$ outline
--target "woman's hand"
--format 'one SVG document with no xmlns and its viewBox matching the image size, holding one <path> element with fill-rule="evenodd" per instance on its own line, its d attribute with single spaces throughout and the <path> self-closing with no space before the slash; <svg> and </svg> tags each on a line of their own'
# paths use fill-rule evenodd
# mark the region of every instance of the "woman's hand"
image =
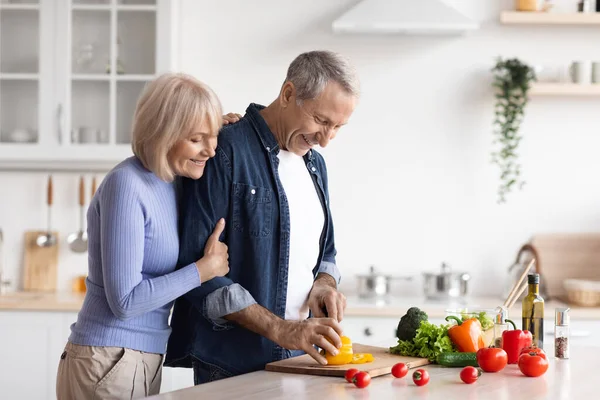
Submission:
<svg viewBox="0 0 600 400">
<path fill-rule="evenodd" d="M 206 282 L 216 277 L 224 276 L 229 272 L 228 255 L 228 247 L 224 243 L 220 242 L 219 238 L 225 227 L 225 221 L 222 217 L 218 222 L 213 232 L 206 243 L 204 250 L 204 257 L 197 261 L 196 264 L 202 282 Z"/>
<path fill-rule="evenodd" d="M 223 125 L 228 125 L 228 124 L 237 122 L 243 117 L 239 114 L 235 113 L 229 113 L 223 116 Z"/>
</svg>

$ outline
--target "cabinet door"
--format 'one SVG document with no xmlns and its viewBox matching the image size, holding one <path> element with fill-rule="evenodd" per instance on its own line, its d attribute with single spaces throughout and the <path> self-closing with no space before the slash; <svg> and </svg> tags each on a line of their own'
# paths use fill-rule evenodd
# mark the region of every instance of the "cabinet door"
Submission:
<svg viewBox="0 0 600 400">
<path fill-rule="evenodd" d="M 378 346 L 391 346 L 397 344 L 396 334 L 396 330 L 398 323 L 398 318 L 382 317 L 363 317 L 354 316 L 350 317 L 345 317 L 342 322 L 342 326 L 345 335 L 349 337 L 355 343 Z"/>
<path fill-rule="evenodd" d="M 14 4 L 0 3 L 0 167 L 17 165 L 24 169 L 82 169 L 107 170 L 131 154 L 131 123 L 137 100 L 146 83 L 156 77 L 157 73 L 172 69 L 171 47 L 173 43 L 170 20 L 177 1 L 161 0 L 30 0 L 24 0 Z M 15 146 L 17 141 L 26 141 L 29 147 Z"/>
<path fill-rule="evenodd" d="M 17 2 L 0 2 L 0 155 L 9 156 L 15 152 L 22 153 L 35 150 L 50 143 L 52 139 L 52 116 L 50 112 L 52 87 L 51 80 L 53 63 L 51 45 L 53 24 L 51 0 L 29 0 Z"/>
<path fill-rule="evenodd" d="M 56 399 L 55 387 L 56 375 L 61 353 L 67 340 L 64 314 L 44 312 L 0 312 L 0 387 L 2 391 L 1 398 L 12 399 Z"/>
</svg>

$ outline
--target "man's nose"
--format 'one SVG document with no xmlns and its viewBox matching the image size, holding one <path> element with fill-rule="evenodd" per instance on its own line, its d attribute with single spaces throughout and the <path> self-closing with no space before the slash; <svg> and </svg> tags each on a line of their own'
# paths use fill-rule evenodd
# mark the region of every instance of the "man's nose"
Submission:
<svg viewBox="0 0 600 400">
<path fill-rule="evenodd" d="M 330 140 L 334 138 L 335 136 L 335 129 L 330 128 L 328 129 L 327 129 L 319 135 L 318 141 L 320 147 L 324 148 L 329 144 Z"/>
</svg>

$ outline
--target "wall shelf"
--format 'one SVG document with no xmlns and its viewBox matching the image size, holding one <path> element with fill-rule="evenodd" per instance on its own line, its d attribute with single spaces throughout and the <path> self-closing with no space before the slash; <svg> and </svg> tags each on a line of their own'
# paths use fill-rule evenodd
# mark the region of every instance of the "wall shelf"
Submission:
<svg viewBox="0 0 600 400">
<path fill-rule="evenodd" d="M 521 25 L 596 25 L 600 26 L 600 13 L 563 13 L 541 12 L 530 12 L 508 11 L 501 12 L 500 20 L 502 24 Z"/>
<path fill-rule="evenodd" d="M 537 83 L 532 85 L 530 92 L 529 92 L 531 96 L 584 96 L 588 97 L 593 96 L 600 96 L 600 84 L 593 84 L 587 85 L 567 83 Z"/>
</svg>

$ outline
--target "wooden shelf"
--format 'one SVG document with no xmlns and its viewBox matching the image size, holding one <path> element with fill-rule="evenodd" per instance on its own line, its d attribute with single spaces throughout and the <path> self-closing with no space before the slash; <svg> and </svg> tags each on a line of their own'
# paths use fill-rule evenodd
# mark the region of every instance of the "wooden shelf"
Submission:
<svg viewBox="0 0 600 400">
<path fill-rule="evenodd" d="M 506 24 L 535 25 L 596 25 L 600 26 L 600 12 L 596 13 L 564 13 L 542 12 L 531 12 L 505 11 L 501 13 L 500 19 L 501 23 Z"/>
<path fill-rule="evenodd" d="M 530 95 L 535 96 L 600 96 L 600 84 L 595 84 L 585 85 L 570 83 L 537 83 L 531 86 Z"/>
</svg>

